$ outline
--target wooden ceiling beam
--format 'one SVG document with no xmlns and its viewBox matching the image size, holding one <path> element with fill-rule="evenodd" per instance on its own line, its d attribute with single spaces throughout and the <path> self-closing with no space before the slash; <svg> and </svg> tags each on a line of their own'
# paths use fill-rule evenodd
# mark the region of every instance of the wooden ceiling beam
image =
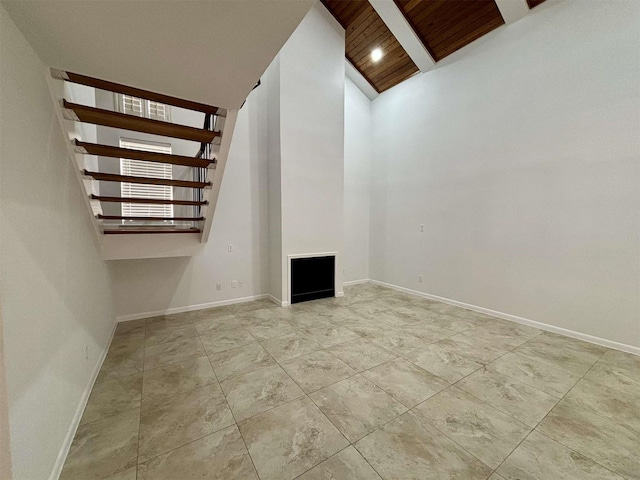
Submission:
<svg viewBox="0 0 640 480">
<path fill-rule="evenodd" d="M 527 0 L 495 0 L 499 10 L 506 24 L 511 24 L 528 15 L 530 9 Z"/>
<path fill-rule="evenodd" d="M 387 0 L 368 0 L 406 52 L 422 73 L 431 69 L 436 63 L 417 35 L 405 17 L 395 3 Z"/>
</svg>

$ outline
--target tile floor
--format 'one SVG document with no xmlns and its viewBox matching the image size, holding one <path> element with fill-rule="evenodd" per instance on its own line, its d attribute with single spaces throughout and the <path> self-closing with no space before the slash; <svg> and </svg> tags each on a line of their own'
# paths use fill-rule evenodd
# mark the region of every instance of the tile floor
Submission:
<svg viewBox="0 0 640 480">
<path fill-rule="evenodd" d="M 640 358 L 447 305 L 367 284 L 347 288 L 345 297 L 305 303 L 284 309 L 263 301 L 119 324 L 63 469 L 62 479 L 158 480 L 219 479 L 303 480 L 448 479 L 473 480 L 640 479 Z"/>
</svg>

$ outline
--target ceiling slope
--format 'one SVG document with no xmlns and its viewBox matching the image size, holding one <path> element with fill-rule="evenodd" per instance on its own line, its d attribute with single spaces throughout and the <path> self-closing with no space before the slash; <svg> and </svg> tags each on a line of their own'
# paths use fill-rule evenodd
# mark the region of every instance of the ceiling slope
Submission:
<svg viewBox="0 0 640 480">
<path fill-rule="evenodd" d="M 170 1 L 84 0 L 72 1 L 50 0 L 3 0 L 2 4 L 46 65 L 164 94 L 225 108 L 239 108 L 255 84 L 313 4 L 313 0 L 230 0 Z"/>
<path fill-rule="evenodd" d="M 323 4 L 345 29 L 345 53 L 347 58 L 351 63 L 379 93 L 392 87 L 413 75 L 418 71 L 417 67 L 370 3 L 366 0 L 322 0 Z M 371 58 L 371 51 L 376 48 L 380 48 L 384 54 L 383 58 L 375 63 Z"/>
</svg>

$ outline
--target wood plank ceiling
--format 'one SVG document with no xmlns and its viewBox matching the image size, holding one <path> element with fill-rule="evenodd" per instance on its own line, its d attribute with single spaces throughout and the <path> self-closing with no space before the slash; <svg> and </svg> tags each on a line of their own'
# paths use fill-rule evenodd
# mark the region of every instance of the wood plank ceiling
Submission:
<svg viewBox="0 0 640 480">
<path fill-rule="evenodd" d="M 345 53 L 348 60 L 379 93 L 385 91 L 410 77 L 418 71 L 417 67 L 367 0 L 321 0 L 327 9 L 345 29 Z M 433 59 L 437 62 L 504 24 L 504 20 L 497 5 L 494 0 L 393 0 Z M 383 58 L 377 62 L 372 61 L 371 52 L 377 47 L 383 51 Z M 526 0 L 531 9 L 540 4 L 545 0 Z"/>
<path fill-rule="evenodd" d="M 417 67 L 367 0 L 321 0 L 328 10 L 345 29 L 345 53 L 347 58 L 374 88 L 378 94 L 407 79 L 418 71 Z M 380 48 L 384 56 L 379 62 L 373 62 L 371 58 L 371 52 L 376 48 Z"/>
<path fill-rule="evenodd" d="M 440 60 L 500 26 L 505 23 L 494 0 L 395 0 L 397 5 L 421 40 L 436 61 Z"/>
</svg>

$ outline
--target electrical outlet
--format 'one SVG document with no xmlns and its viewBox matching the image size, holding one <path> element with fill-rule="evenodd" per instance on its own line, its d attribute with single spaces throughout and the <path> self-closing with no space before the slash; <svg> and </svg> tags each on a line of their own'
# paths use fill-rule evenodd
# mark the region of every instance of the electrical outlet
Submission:
<svg viewBox="0 0 640 480">
<path fill-rule="evenodd" d="M 420 227 L 420 232 L 424 232 L 424 224 L 421 224 Z"/>
<path fill-rule="evenodd" d="M 232 280 L 231 283 L 231 288 L 236 288 L 238 283 L 237 280 Z"/>
<path fill-rule="evenodd" d="M 423 282 L 423 277 L 424 276 L 420 275 L 418 277 L 418 282 L 421 283 Z"/>
<path fill-rule="evenodd" d="M 88 360 L 89 356 L 89 352 L 88 345 L 85 348 L 85 359 Z"/>
<path fill-rule="evenodd" d="M 219 283 L 217 283 L 216 286 L 216 290 L 218 290 L 218 291 L 222 289 L 222 285 Z"/>
<path fill-rule="evenodd" d="M 239 281 L 238 282 L 238 286 L 241 287 L 243 286 L 243 281 L 241 280 Z"/>
<path fill-rule="evenodd" d="M 230 244 L 228 246 L 228 252 L 233 252 L 233 246 L 234 245 Z"/>
</svg>

